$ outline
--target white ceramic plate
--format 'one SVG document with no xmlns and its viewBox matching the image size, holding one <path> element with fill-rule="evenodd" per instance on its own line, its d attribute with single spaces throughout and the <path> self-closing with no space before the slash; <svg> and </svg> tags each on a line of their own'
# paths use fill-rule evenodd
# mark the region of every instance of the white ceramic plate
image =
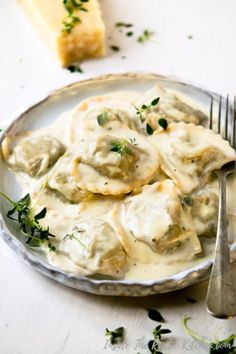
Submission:
<svg viewBox="0 0 236 354">
<path fill-rule="evenodd" d="M 0 139 L 0 145 L 5 134 L 10 131 L 15 132 L 30 130 L 49 125 L 63 112 L 70 110 L 80 101 L 90 96 L 103 94 L 114 91 L 127 90 L 131 90 L 143 92 L 151 88 L 157 83 L 180 92 L 192 99 L 207 111 L 209 108 L 211 97 L 217 98 L 217 95 L 194 86 L 165 77 L 153 74 L 141 74 L 130 73 L 126 74 L 109 75 L 75 83 L 54 92 L 15 118 L 11 124 L 5 128 Z M 207 278 L 209 274 L 212 263 L 211 259 L 205 260 L 191 268 L 168 277 L 156 280 L 140 281 L 114 280 L 99 280 L 75 275 L 65 272 L 50 265 L 44 257 L 43 253 L 37 252 L 31 249 L 26 245 L 15 224 L 5 216 L 9 206 L 6 202 L 0 199 L 0 230 L 1 236 L 17 254 L 38 271 L 68 286 L 84 291 L 97 294 L 108 295 L 131 296 L 142 296 L 172 291 L 182 288 Z M 12 172 L 8 169 L 6 164 L 0 158 L 0 168 L 1 172 L 0 189 L 15 200 L 20 199 L 20 190 Z M 231 246 L 231 251 L 236 250 L 236 241 Z"/>
</svg>

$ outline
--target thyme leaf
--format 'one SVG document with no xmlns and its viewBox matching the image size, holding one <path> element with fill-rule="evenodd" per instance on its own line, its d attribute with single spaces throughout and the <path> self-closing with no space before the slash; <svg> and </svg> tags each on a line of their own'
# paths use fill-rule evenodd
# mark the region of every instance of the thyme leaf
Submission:
<svg viewBox="0 0 236 354">
<path fill-rule="evenodd" d="M 123 140 L 115 141 L 111 142 L 112 147 L 110 151 L 120 153 L 118 154 L 123 155 L 125 153 L 131 155 L 133 154 L 132 150 L 130 149 L 128 145 L 128 141 L 124 139 L 121 139 Z"/>
<path fill-rule="evenodd" d="M 158 124 L 165 130 L 167 129 L 168 125 L 168 123 L 166 119 L 165 118 L 161 118 L 158 120 Z"/>
<path fill-rule="evenodd" d="M 148 313 L 149 318 L 155 321 L 160 322 L 165 322 L 164 318 L 162 316 L 158 310 L 154 309 L 150 309 L 149 308 Z"/>
<path fill-rule="evenodd" d="M 148 135 L 152 135 L 154 131 L 155 130 L 151 127 L 152 126 L 147 123 L 146 126 L 146 131 Z"/>
<path fill-rule="evenodd" d="M 152 353 L 150 354 L 164 354 L 160 351 L 159 350 L 159 346 L 157 341 L 155 340 L 150 340 L 148 343 L 148 347 L 150 352 Z"/>
<path fill-rule="evenodd" d="M 150 40 L 151 38 L 155 33 L 153 31 L 145 30 L 144 30 L 142 34 L 143 35 L 140 35 L 137 39 L 138 42 L 140 43 L 144 43 Z"/>
<path fill-rule="evenodd" d="M 83 73 L 83 71 L 80 66 L 75 65 L 71 65 L 66 68 L 72 73 L 76 72 Z"/>
<path fill-rule="evenodd" d="M 151 101 L 151 106 L 155 106 L 159 103 L 160 97 L 158 97 L 156 98 Z"/>
<path fill-rule="evenodd" d="M 116 329 L 112 331 L 111 331 L 106 328 L 105 333 L 106 336 L 110 336 L 110 342 L 112 345 L 117 344 L 123 341 L 124 339 L 124 327 L 120 327 Z"/>
<path fill-rule="evenodd" d="M 108 112 L 105 111 L 103 112 L 97 116 L 97 121 L 100 126 L 104 126 L 108 121 L 109 120 L 108 116 Z"/>
<path fill-rule="evenodd" d="M 111 45 L 110 47 L 112 51 L 113 50 L 115 52 L 116 52 L 120 51 L 120 47 L 119 47 L 115 45 Z"/>
</svg>

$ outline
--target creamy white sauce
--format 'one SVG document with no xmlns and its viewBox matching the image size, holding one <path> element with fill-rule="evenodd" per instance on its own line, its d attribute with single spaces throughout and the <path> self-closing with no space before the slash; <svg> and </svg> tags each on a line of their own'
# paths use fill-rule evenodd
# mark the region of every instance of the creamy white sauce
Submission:
<svg viewBox="0 0 236 354">
<path fill-rule="evenodd" d="M 23 193 L 30 193 L 36 205 L 36 211 L 42 210 L 42 206 L 47 206 L 47 213 L 45 218 L 40 222 L 44 226 L 49 226 L 52 234 L 56 235 L 56 245 L 60 250 L 60 245 L 66 235 L 72 232 L 74 226 L 82 219 L 86 219 L 102 217 L 110 222 L 114 217 L 114 211 L 122 200 L 122 197 L 100 196 L 93 196 L 77 204 L 72 204 L 65 202 L 55 194 L 40 192 L 40 188 L 47 175 L 37 179 L 30 177 L 22 172 L 17 172 L 16 176 L 23 189 Z M 212 257 L 215 244 L 215 238 L 206 238 L 200 237 L 202 252 L 195 255 L 191 253 L 191 245 L 186 242 L 182 245 L 171 250 L 165 253 L 159 253 L 153 252 L 149 246 L 141 241 L 135 240 L 128 236 L 128 247 L 130 251 L 127 260 L 127 264 L 124 279 L 137 280 L 146 280 L 163 278 L 194 266 Z M 64 113 L 55 121 L 51 127 L 40 129 L 32 133 L 32 136 L 45 135 L 50 135 L 60 140 L 66 147 L 70 147 L 72 136 L 71 131 L 72 115 L 69 113 Z M 236 240 L 236 197 L 233 192 L 236 190 L 236 178 L 230 177 L 227 190 L 229 222 L 229 232 L 231 242 Z M 88 274 L 85 270 L 77 265 L 68 257 L 60 253 L 49 252 L 47 248 L 45 248 L 48 260 L 55 266 L 71 273 Z M 134 103 L 139 96 L 137 93 L 121 93 L 110 94 L 110 98 L 114 97 Z M 211 188 L 218 193 L 217 181 L 211 184 Z M 140 220 L 140 230 L 145 227 L 145 222 L 148 223 L 148 220 Z M 169 215 L 164 212 L 163 217 L 168 220 Z M 163 219 L 163 227 L 166 227 L 166 220 Z M 163 198 L 163 206 L 167 202 Z M 113 107 L 111 102 L 110 107 Z"/>
</svg>

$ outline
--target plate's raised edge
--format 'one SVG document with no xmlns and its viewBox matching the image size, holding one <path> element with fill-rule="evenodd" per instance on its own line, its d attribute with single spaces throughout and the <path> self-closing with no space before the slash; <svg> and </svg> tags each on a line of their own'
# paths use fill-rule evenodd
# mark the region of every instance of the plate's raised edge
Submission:
<svg viewBox="0 0 236 354">
<path fill-rule="evenodd" d="M 108 284 L 119 285 L 151 287 L 186 280 L 194 274 L 202 274 L 208 271 L 212 264 L 212 260 L 208 260 L 193 267 L 168 277 L 156 280 L 145 280 L 141 281 L 123 280 L 99 280 L 72 274 L 65 272 L 46 263 L 28 251 L 25 245 L 14 236 L 10 232 L 5 223 L 3 217 L 0 212 L 0 231 L 4 239 L 7 243 L 21 258 L 40 272 L 52 278 L 56 277 L 58 281 L 61 281 L 57 278 L 85 283 L 84 282 L 96 285 Z M 31 110 L 53 96 L 61 93 L 65 90 L 75 87 L 83 86 L 98 81 L 103 81 L 135 78 L 140 79 L 151 79 L 173 81 L 184 86 L 189 86 L 203 92 L 211 97 L 216 95 L 216 93 L 201 88 L 190 83 L 179 81 L 179 79 L 173 76 L 165 76 L 153 73 L 135 72 L 126 72 L 128 73 L 108 74 L 75 82 L 52 91 L 16 114 L 10 117 L 10 123 L 3 122 L 5 129 L 0 134 L 0 146 L 7 132 L 12 129 L 15 124 L 26 114 Z M 232 250 L 236 250 L 236 241 L 231 247 Z"/>
</svg>

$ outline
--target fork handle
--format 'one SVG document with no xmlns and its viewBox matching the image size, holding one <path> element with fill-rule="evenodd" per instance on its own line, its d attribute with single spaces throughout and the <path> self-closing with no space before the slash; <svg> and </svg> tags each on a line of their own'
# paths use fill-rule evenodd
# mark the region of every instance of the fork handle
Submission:
<svg viewBox="0 0 236 354">
<path fill-rule="evenodd" d="M 220 170 L 216 172 L 219 182 L 219 192 L 220 190 L 219 202 L 218 223 L 216 241 L 216 246 L 214 260 L 209 283 L 207 295 L 207 310 L 214 316 L 220 318 L 227 318 L 236 314 L 236 293 L 234 285 L 232 268 L 230 264 L 230 254 L 228 242 L 227 227 L 226 197 L 226 182 L 227 174 L 223 171 Z"/>
</svg>

